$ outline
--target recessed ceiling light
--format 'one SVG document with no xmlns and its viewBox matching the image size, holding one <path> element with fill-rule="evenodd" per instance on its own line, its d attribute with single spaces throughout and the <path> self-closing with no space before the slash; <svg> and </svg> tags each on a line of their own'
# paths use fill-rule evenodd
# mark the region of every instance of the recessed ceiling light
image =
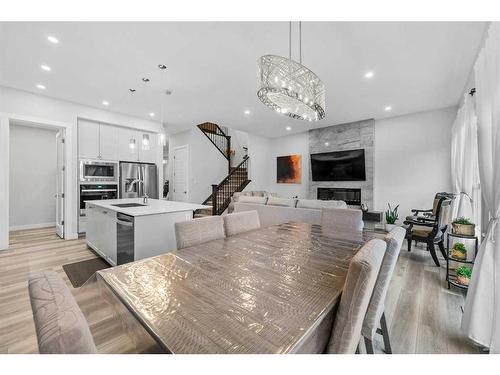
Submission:
<svg viewBox="0 0 500 375">
<path fill-rule="evenodd" d="M 365 78 L 369 79 L 373 77 L 374 76 L 374 72 L 373 71 L 370 71 L 366 72 L 364 76 L 365 76 Z"/>
<path fill-rule="evenodd" d="M 246 115 L 250 115 L 251 111 L 250 113 L 250 109 L 249 111 L 248 109 L 244 111 L 245 116 Z"/>
<path fill-rule="evenodd" d="M 47 65 L 43 64 L 42 63 L 41 68 L 42 70 L 47 71 L 51 71 L 51 67 Z"/>
<path fill-rule="evenodd" d="M 109 104 L 109 102 L 105 100 L 103 100 L 102 103 L 103 105 L 108 106 Z"/>
<path fill-rule="evenodd" d="M 383 109 L 386 111 L 387 111 L 387 112 L 392 110 L 392 107 L 391 106 L 387 106 Z"/>
<path fill-rule="evenodd" d="M 142 78 L 142 81 L 147 83 L 148 82 L 151 80 L 148 78 Z"/>
<path fill-rule="evenodd" d="M 285 130 L 286 129 L 288 131 L 290 131 L 292 129 L 291 126 L 286 126 Z"/>
<path fill-rule="evenodd" d="M 149 114 L 150 117 L 155 117 L 155 113 L 152 112 L 150 113 Z"/>
<path fill-rule="evenodd" d="M 329 142 L 325 142 L 324 145 L 328 147 L 329 146 Z"/>
<path fill-rule="evenodd" d="M 36 86 L 37 88 L 43 90 L 47 88 L 45 86 L 41 84 L 37 84 Z"/>
<path fill-rule="evenodd" d="M 133 93 L 134 92 L 136 92 L 136 89 L 132 88 L 129 88 L 129 91 Z"/>
<path fill-rule="evenodd" d="M 59 41 L 56 37 L 52 36 L 48 36 L 47 39 L 50 42 L 54 44 L 58 44 L 59 42 Z"/>
<path fill-rule="evenodd" d="M 159 68 L 163 70 L 166 69 L 166 66 L 162 64 L 159 64 L 158 67 Z"/>
</svg>

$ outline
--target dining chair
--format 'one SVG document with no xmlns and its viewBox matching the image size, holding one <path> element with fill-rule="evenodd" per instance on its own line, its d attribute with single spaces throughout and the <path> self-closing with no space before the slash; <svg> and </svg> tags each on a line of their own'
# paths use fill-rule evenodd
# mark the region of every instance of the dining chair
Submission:
<svg viewBox="0 0 500 375">
<path fill-rule="evenodd" d="M 210 241 L 224 238 L 225 236 L 223 218 L 220 216 L 209 216 L 200 218 L 174 223 L 175 230 L 177 249 L 180 249 L 204 243 Z"/>
<path fill-rule="evenodd" d="M 358 348 L 361 337 L 362 326 L 372 294 L 386 248 L 386 242 L 379 239 L 372 239 L 362 247 L 352 259 L 350 263 L 342 295 L 327 348 L 327 353 L 348 354 L 353 354 L 358 351 Z"/>
<path fill-rule="evenodd" d="M 258 229 L 261 227 L 258 212 L 256 211 L 245 211 L 241 212 L 238 212 L 226 215 L 223 216 L 225 233 L 227 237 L 252 230 Z"/>
<path fill-rule="evenodd" d="M 39 351 L 42 354 L 93 354 L 97 352 L 87 321 L 63 279 L 55 271 L 44 271 L 30 277 L 28 284 L 29 293 L 33 314 Z"/>
<path fill-rule="evenodd" d="M 327 208 L 322 209 L 321 224 L 323 229 L 338 231 L 362 231 L 364 224 L 362 218 L 362 211 L 355 209 Z"/>
<path fill-rule="evenodd" d="M 362 330 L 362 335 L 364 338 L 366 350 L 368 354 L 373 354 L 373 342 L 376 332 L 382 335 L 386 354 L 392 354 L 388 329 L 385 314 L 385 301 L 391 280 L 400 252 L 406 233 L 405 229 L 401 227 L 396 227 L 386 235 L 385 240 L 387 244 L 387 248 L 384 255 L 381 266 L 364 320 Z M 377 326 L 380 321 L 380 327 Z"/>
</svg>

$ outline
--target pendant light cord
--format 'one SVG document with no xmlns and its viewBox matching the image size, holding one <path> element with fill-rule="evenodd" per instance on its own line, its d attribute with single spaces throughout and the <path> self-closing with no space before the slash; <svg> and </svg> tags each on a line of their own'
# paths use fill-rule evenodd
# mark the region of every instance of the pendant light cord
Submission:
<svg viewBox="0 0 500 375">
<path fill-rule="evenodd" d="M 301 21 L 299 21 L 299 59 L 301 65 L 302 63 L 302 44 L 301 27 Z"/>
</svg>

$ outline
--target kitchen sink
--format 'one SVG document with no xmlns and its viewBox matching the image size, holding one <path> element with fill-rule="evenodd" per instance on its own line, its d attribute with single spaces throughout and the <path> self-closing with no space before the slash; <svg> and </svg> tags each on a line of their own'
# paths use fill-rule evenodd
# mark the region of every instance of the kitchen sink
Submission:
<svg viewBox="0 0 500 375">
<path fill-rule="evenodd" d="M 112 204 L 112 206 L 120 207 L 121 208 L 125 208 L 138 207 L 147 206 L 143 204 L 133 203 L 123 203 L 121 204 Z"/>
</svg>

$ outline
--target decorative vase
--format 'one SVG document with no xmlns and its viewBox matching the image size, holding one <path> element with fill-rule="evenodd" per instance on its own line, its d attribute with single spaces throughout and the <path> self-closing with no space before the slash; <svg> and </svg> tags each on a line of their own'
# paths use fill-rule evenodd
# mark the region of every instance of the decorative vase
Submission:
<svg viewBox="0 0 500 375">
<path fill-rule="evenodd" d="M 469 284 L 470 279 L 467 277 L 461 276 L 457 276 L 457 282 L 462 285 L 466 286 L 470 285 Z"/>
<path fill-rule="evenodd" d="M 386 223 L 385 226 L 385 230 L 388 232 L 392 231 L 397 225 L 395 224 L 390 224 Z"/>
<path fill-rule="evenodd" d="M 453 248 L 452 247 L 451 257 L 458 260 L 466 260 L 467 258 L 467 252 L 462 252 L 457 250 Z"/>
<path fill-rule="evenodd" d="M 462 224 L 452 223 L 453 233 L 455 234 L 467 236 L 474 236 L 475 234 L 475 224 Z"/>
</svg>

